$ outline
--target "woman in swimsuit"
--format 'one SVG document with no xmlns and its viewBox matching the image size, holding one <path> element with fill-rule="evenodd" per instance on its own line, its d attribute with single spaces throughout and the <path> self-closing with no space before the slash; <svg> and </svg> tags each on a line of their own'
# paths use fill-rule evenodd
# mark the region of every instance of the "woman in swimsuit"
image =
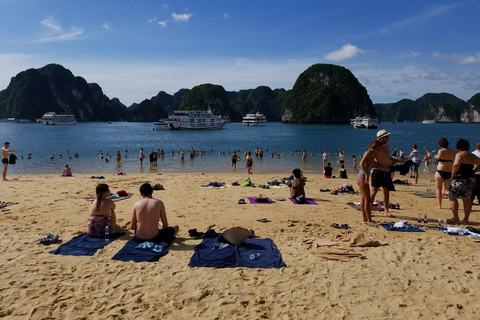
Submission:
<svg viewBox="0 0 480 320">
<path fill-rule="evenodd" d="M 468 141 L 464 139 L 459 139 L 456 144 L 457 152 L 452 168 L 452 181 L 450 185 L 449 192 L 450 207 L 454 216 L 446 221 L 449 223 L 469 223 L 469 217 L 472 207 L 471 196 L 476 183 L 475 172 L 480 171 L 480 158 L 469 152 L 470 145 Z M 464 218 L 461 222 L 458 215 L 459 207 L 457 198 L 461 198 L 463 203 L 464 212 L 465 214 Z M 476 169 L 473 168 L 477 165 Z"/>
<path fill-rule="evenodd" d="M 377 140 L 373 140 L 370 144 L 369 149 L 363 154 L 362 159 L 360 163 L 360 171 L 357 177 L 357 183 L 360 187 L 361 199 L 361 210 L 364 222 L 368 224 L 374 225 L 377 223 L 371 219 L 371 209 L 372 203 L 370 195 L 370 188 L 369 183 L 370 173 L 374 165 L 377 169 L 389 172 L 389 168 L 381 166 L 374 161 L 375 156 L 377 155 L 379 151 L 383 149 L 383 144 Z"/>
<path fill-rule="evenodd" d="M 437 162 L 437 166 L 435 175 L 436 189 L 436 196 L 438 204 L 437 208 L 442 209 L 442 194 L 446 194 L 452 179 L 452 167 L 453 161 L 457 152 L 453 150 L 448 148 L 449 144 L 448 140 L 445 138 L 440 138 L 438 143 L 441 148 L 435 156 L 434 156 Z M 444 186 L 444 192 L 442 193 L 442 189 Z"/>
<path fill-rule="evenodd" d="M 116 207 L 114 202 L 107 197 L 110 195 L 109 185 L 105 184 L 98 184 L 96 188 L 96 199 L 91 204 L 89 211 L 90 218 L 88 223 L 87 230 L 88 235 L 92 237 L 103 237 L 105 234 L 105 229 L 108 225 L 111 234 L 116 233 L 116 216 L 114 211 Z"/>
</svg>

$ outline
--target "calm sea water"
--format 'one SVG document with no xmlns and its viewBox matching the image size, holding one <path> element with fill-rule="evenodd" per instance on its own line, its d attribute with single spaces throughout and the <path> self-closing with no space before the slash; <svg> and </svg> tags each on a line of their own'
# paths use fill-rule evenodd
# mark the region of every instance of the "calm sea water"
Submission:
<svg viewBox="0 0 480 320">
<path fill-rule="evenodd" d="M 370 141 L 376 137 L 377 130 L 355 129 L 349 125 L 298 125 L 278 123 L 268 123 L 263 127 L 244 127 L 239 123 L 228 124 L 221 130 L 195 131 L 151 131 L 152 123 L 115 122 L 110 124 L 106 123 L 81 123 L 71 126 L 49 126 L 33 123 L 0 123 L 0 142 L 9 141 L 11 149 L 18 150 L 18 163 L 9 167 L 9 174 L 22 173 L 62 173 L 64 165 L 68 163 L 74 173 L 90 173 L 94 174 L 124 172 L 204 171 L 213 172 L 230 171 L 231 155 L 227 152 L 240 149 L 241 160 L 237 164 L 237 171 L 244 171 L 243 147 L 252 152 L 257 147 L 262 147 L 265 151 L 264 158 L 254 158 L 254 172 L 273 172 L 284 171 L 288 173 L 297 166 L 306 172 L 321 171 L 323 167 L 321 153 L 324 148 L 334 153 L 341 148 L 346 152 L 347 169 L 351 168 L 351 154 L 361 155 L 368 147 Z M 379 128 L 388 130 L 391 134 L 389 144 L 391 148 L 403 148 L 407 155 L 411 150 L 411 145 L 416 143 L 420 151 L 438 149 L 437 142 L 440 137 L 446 137 L 454 148 L 457 139 L 461 137 L 467 139 L 473 147 L 480 139 L 480 124 L 456 124 L 382 123 Z M 152 150 L 163 149 L 166 157 L 159 159 L 157 167 L 150 167 L 147 157 L 141 167 L 139 160 L 139 151 L 142 147 L 146 155 Z M 191 160 L 187 155 L 190 147 L 206 153 Z M 115 157 L 117 150 L 128 154 L 128 158 L 122 158 L 121 164 L 116 164 Z M 104 154 L 112 154 L 109 164 L 99 158 L 100 151 Z M 309 156 L 305 162 L 301 160 L 300 150 L 306 150 Z M 285 155 L 279 158 L 271 158 L 270 154 L 275 151 Z M 333 154 L 328 158 L 332 165 L 336 165 L 337 157 Z M 179 153 L 185 149 L 186 157 L 182 163 Z M 31 160 L 26 159 L 29 152 L 33 155 Z M 75 151 L 79 153 L 79 158 L 74 158 Z M 64 158 L 59 159 L 60 153 Z M 218 153 L 225 152 L 224 156 Z"/>
</svg>

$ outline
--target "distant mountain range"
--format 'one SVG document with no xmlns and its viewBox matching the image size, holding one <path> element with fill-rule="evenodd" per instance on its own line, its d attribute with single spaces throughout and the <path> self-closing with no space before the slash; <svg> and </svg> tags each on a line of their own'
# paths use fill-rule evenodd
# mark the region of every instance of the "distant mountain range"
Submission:
<svg viewBox="0 0 480 320">
<path fill-rule="evenodd" d="M 166 117 L 174 110 L 182 109 L 191 110 L 205 110 L 209 108 L 216 114 L 228 115 L 232 121 L 241 121 L 245 114 L 259 112 L 264 114 L 269 122 L 281 121 L 291 123 L 349 123 L 349 119 L 361 115 L 378 116 L 381 121 L 421 121 L 426 119 L 441 122 L 480 122 L 480 92 L 466 102 L 448 93 L 429 93 L 414 101 L 406 99 L 390 104 L 373 104 L 366 90 L 349 70 L 343 67 L 329 64 L 315 64 L 300 74 L 291 90 L 279 89 L 273 90 L 266 86 L 260 86 L 254 89 L 236 91 L 226 91 L 221 85 L 209 84 L 202 84 L 190 89 L 182 89 L 173 95 L 161 91 L 155 96 L 133 104 L 128 108 L 116 98 L 111 99 L 104 94 L 100 86 L 95 83 L 89 83 L 82 77 L 73 75 L 71 71 L 58 64 L 50 64 L 38 69 L 28 69 L 14 76 L 5 90 L 0 91 L 0 118 L 11 118 L 36 120 L 46 112 L 67 113 L 75 114 L 77 121 L 115 121 L 120 120 L 153 122 Z"/>
</svg>

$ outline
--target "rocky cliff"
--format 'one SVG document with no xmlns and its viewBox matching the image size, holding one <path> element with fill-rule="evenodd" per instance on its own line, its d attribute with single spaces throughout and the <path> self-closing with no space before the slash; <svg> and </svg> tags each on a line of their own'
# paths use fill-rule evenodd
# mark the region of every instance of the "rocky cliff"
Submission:
<svg viewBox="0 0 480 320">
<path fill-rule="evenodd" d="M 282 117 L 282 122 L 299 123 L 349 123 L 350 119 L 359 116 L 367 115 L 376 116 L 375 109 L 366 89 L 359 82 L 349 70 L 343 67 L 329 64 L 315 64 L 302 73 L 297 79 L 293 88 L 287 95 L 285 100 Z"/>
<path fill-rule="evenodd" d="M 89 84 L 81 77 L 75 76 L 61 65 L 50 64 L 38 69 L 29 69 L 18 74 L 12 78 L 8 87 L 0 93 L 0 118 L 12 117 L 35 120 L 47 112 L 66 113 L 74 114 L 78 121 L 105 121 L 122 119 L 126 118 L 127 108 L 117 98 L 111 99 L 104 95 L 100 85 L 93 83 Z"/>
</svg>

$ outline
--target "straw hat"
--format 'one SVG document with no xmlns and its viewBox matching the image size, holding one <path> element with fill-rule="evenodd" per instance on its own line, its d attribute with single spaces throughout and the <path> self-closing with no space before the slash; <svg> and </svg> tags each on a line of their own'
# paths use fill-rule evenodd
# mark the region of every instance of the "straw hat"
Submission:
<svg viewBox="0 0 480 320">
<path fill-rule="evenodd" d="M 377 139 L 379 139 L 390 134 L 389 132 L 388 132 L 384 129 L 383 129 L 377 132 Z"/>
<path fill-rule="evenodd" d="M 247 229 L 239 227 L 234 227 L 224 231 L 222 234 L 223 238 L 229 242 L 229 243 L 234 245 L 237 246 L 243 243 L 245 239 L 249 237 L 250 233 Z"/>
</svg>

